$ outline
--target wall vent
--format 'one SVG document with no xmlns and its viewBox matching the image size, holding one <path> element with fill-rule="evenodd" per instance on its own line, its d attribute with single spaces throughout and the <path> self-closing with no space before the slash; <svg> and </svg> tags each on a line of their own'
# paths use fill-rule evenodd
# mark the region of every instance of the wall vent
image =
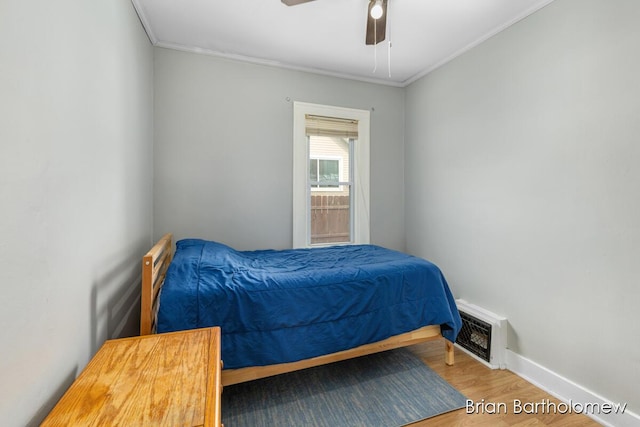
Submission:
<svg viewBox="0 0 640 427">
<path fill-rule="evenodd" d="M 506 340 L 507 322 L 506 318 L 497 315 L 463 300 L 455 300 L 461 316 L 463 325 L 455 344 L 473 357 L 494 369 L 506 369 Z"/>
<path fill-rule="evenodd" d="M 462 328 L 456 340 L 456 343 L 487 362 L 491 362 L 491 341 L 492 325 L 474 317 L 464 312 L 460 312 L 462 320 Z"/>
</svg>

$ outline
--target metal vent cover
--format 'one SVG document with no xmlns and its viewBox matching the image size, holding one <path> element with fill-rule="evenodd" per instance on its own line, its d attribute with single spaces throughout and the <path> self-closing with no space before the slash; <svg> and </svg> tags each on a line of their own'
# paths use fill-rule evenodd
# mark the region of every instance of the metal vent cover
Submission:
<svg viewBox="0 0 640 427">
<path fill-rule="evenodd" d="M 491 359 L 491 341 L 492 325 L 477 318 L 461 311 L 460 315 L 462 319 L 462 328 L 455 342 L 488 363 Z"/>
</svg>

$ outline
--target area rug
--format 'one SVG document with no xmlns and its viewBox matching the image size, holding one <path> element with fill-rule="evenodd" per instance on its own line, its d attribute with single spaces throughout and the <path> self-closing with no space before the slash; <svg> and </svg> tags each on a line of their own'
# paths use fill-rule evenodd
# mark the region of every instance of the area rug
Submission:
<svg viewBox="0 0 640 427">
<path fill-rule="evenodd" d="M 226 427 L 289 426 L 293 427 L 354 426 L 379 427 L 401 426 L 464 407 L 467 398 L 452 387 L 407 349 L 397 349 L 249 382 L 225 387 L 222 396 L 222 421 Z"/>
</svg>

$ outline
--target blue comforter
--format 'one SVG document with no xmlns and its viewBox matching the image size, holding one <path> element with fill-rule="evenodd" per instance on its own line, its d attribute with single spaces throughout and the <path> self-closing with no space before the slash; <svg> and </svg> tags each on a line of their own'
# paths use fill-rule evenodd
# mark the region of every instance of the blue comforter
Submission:
<svg viewBox="0 0 640 427">
<path fill-rule="evenodd" d="M 439 268 L 425 260 L 374 245 L 356 245 L 290 250 L 237 251 L 220 243 L 194 239 L 177 241 L 177 249 L 161 292 L 158 316 L 158 333 L 212 326 L 222 326 L 222 355 L 226 369 L 290 362 L 335 352 L 377 341 L 427 325 L 440 325 L 444 337 L 454 342 L 462 324 L 453 297 Z"/>
</svg>

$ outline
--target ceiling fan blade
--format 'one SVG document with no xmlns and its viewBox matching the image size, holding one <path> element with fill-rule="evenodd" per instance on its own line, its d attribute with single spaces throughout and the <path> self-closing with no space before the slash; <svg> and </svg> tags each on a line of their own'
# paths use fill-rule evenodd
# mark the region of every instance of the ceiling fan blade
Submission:
<svg viewBox="0 0 640 427">
<path fill-rule="evenodd" d="M 387 6 L 387 0 L 382 0 L 383 15 L 379 19 L 375 20 L 371 15 L 371 10 L 375 2 L 376 1 L 372 0 L 369 3 L 367 16 L 366 39 L 366 45 L 374 45 L 379 43 L 385 39 L 386 35 Z"/>
<path fill-rule="evenodd" d="M 282 2 L 283 3 L 288 6 L 292 6 L 308 2 L 312 1 L 314 0 L 281 0 Z"/>
</svg>

